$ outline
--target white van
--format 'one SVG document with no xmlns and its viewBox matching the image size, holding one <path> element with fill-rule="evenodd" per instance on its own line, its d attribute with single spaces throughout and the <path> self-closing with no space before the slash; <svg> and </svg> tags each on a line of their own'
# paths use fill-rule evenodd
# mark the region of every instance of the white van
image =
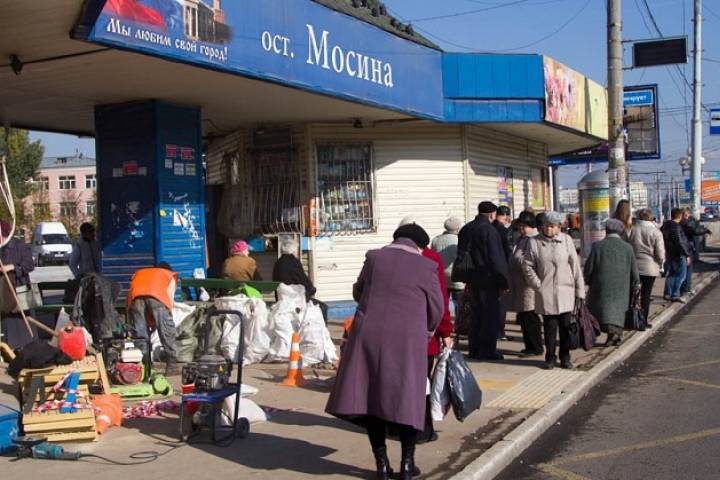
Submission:
<svg viewBox="0 0 720 480">
<path fill-rule="evenodd" d="M 66 264 L 72 249 L 72 244 L 65 227 L 61 222 L 40 222 L 36 226 L 33 232 L 31 250 L 34 262 L 38 266 L 42 266 L 53 263 L 62 264 Z"/>
</svg>

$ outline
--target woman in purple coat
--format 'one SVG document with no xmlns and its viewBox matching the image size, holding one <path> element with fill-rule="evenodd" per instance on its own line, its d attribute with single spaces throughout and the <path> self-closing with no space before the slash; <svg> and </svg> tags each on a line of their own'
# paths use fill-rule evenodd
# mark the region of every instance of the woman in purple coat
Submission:
<svg viewBox="0 0 720 480">
<path fill-rule="evenodd" d="M 399 431 L 402 447 L 400 478 L 409 479 L 420 473 L 413 464 L 417 432 L 423 430 L 425 422 L 427 367 L 427 345 L 443 315 L 444 305 L 437 274 L 437 265 L 421 255 L 420 245 L 426 245 L 429 239 L 426 232 L 415 223 L 398 227 L 393 236 L 394 242 L 386 247 L 368 252 L 363 268 L 353 289 L 353 294 L 358 306 L 333 389 L 326 408 L 328 413 L 366 427 L 377 465 L 377 479 L 388 479 L 393 472 L 389 465 L 385 441 L 388 425 Z"/>
</svg>

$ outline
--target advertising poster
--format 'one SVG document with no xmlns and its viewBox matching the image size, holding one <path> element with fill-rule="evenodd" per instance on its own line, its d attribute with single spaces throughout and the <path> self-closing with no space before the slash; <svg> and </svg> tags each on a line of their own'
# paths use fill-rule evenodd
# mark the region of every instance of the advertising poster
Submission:
<svg viewBox="0 0 720 480">
<path fill-rule="evenodd" d="M 594 242 L 604 239 L 606 234 L 605 229 L 607 221 L 609 217 L 609 191 L 605 188 L 591 189 L 582 191 L 582 198 L 583 248 L 583 256 L 587 257 Z"/>
<path fill-rule="evenodd" d="M 703 177 L 701 191 L 701 200 L 703 204 L 720 204 L 720 172 L 704 172 Z"/>
<path fill-rule="evenodd" d="M 571 128 L 582 132 L 586 131 L 586 89 L 584 76 L 555 60 L 544 56 L 544 75 L 546 108 L 545 117 L 546 121 Z"/>
<path fill-rule="evenodd" d="M 601 85 L 591 80 L 587 79 L 586 84 L 586 130 L 588 134 L 601 138 L 607 138 L 608 132 L 608 105 L 607 90 Z"/>
<path fill-rule="evenodd" d="M 507 206 L 510 207 L 512 214 L 513 208 L 513 169 L 509 167 L 497 166 L 498 196 L 499 205 Z"/>
</svg>

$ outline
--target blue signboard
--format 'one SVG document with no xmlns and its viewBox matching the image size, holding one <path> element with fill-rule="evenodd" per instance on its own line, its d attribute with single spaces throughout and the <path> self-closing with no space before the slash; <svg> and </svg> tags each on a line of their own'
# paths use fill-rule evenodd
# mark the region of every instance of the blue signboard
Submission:
<svg viewBox="0 0 720 480">
<path fill-rule="evenodd" d="M 654 90 L 649 88 L 648 89 L 634 90 L 626 90 L 624 93 L 624 107 L 635 106 L 650 106 L 654 105 Z"/>
<path fill-rule="evenodd" d="M 624 125 L 627 136 L 627 143 L 626 158 L 631 161 L 638 160 L 661 159 L 661 148 L 658 105 L 657 100 L 657 85 L 625 86 L 624 95 Z M 548 162 L 550 166 L 559 166 L 580 164 L 608 162 L 608 146 L 606 142 L 593 148 L 562 154 L 550 158 Z"/>
<path fill-rule="evenodd" d="M 442 52 L 403 39 L 364 22 L 334 11 L 309 0 L 196 0 L 95 0 L 94 4 L 85 10 L 98 14 L 92 25 L 80 25 L 75 34 L 90 41 L 288 85 L 311 91 L 396 110 L 431 119 L 443 119 L 442 78 Z"/>
<path fill-rule="evenodd" d="M 710 134 L 715 135 L 720 135 L 720 109 L 710 109 Z"/>
</svg>

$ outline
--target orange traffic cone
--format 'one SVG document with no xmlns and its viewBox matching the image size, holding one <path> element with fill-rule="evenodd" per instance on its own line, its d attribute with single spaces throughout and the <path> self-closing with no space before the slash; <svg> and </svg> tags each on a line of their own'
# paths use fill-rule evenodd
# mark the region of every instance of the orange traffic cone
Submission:
<svg viewBox="0 0 720 480">
<path fill-rule="evenodd" d="M 292 336 L 287 377 L 279 384 L 282 386 L 294 387 L 303 386 L 306 382 L 303 376 L 301 366 L 300 343 L 300 336 L 298 332 L 294 332 Z"/>
</svg>

